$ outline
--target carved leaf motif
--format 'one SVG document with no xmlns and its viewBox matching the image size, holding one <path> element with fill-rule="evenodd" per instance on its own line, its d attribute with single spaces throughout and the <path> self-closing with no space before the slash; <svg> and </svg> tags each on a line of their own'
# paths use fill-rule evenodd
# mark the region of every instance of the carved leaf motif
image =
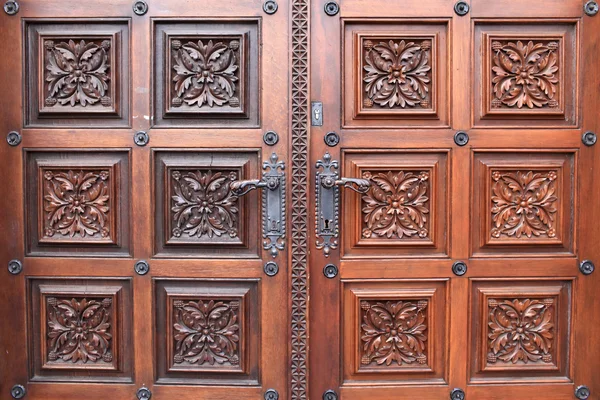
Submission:
<svg viewBox="0 0 600 400">
<path fill-rule="evenodd" d="M 498 107 L 502 105 L 520 108 L 526 105 L 529 109 L 547 107 L 558 108 L 558 102 L 555 98 L 559 80 L 556 74 L 559 69 L 557 52 L 558 42 L 543 43 L 530 41 L 526 44 L 520 41 L 503 43 L 495 41 L 492 45 L 494 53 L 492 70 L 493 74 L 492 82 L 495 100 L 491 105 Z"/>
<path fill-rule="evenodd" d="M 430 42 L 426 41 L 420 44 L 403 40 L 399 42 L 390 39 L 387 43 L 382 41 L 373 46 L 366 46 L 365 63 L 363 81 L 365 85 L 363 90 L 367 95 L 368 100 L 382 107 L 392 108 L 398 106 L 402 108 L 429 105 L 431 76 L 430 53 Z"/>
<path fill-rule="evenodd" d="M 233 107 L 237 107 L 239 101 L 236 90 L 236 83 L 239 79 L 239 61 L 231 44 L 227 45 L 222 42 L 214 42 L 210 39 L 207 44 L 200 40 L 196 43 L 189 42 L 173 50 L 173 68 L 175 72 L 173 77 L 175 98 L 183 100 L 189 105 L 197 104 L 199 108 L 205 105 L 212 106 L 222 106 L 228 103 Z"/>
<path fill-rule="evenodd" d="M 88 361 L 96 362 L 100 359 L 106 362 L 112 361 L 111 348 L 112 344 L 111 323 L 112 299 L 105 299 L 101 301 L 93 299 L 59 299 L 50 296 L 47 300 L 47 321 L 48 329 L 47 338 L 48 358 L 51 362 L 60 359 L 66 361 L 87 363 Z"/>
<path fill-rule="evenodd" d="M 397 365 L 418 363 L 424 365 L 427 361 L 425 342 L 427 338 L 426 334 L 427 326 L 426 316 L 424 309 L 427 305 L 427 300 L 415 301 L 391 301 L 383 302 L 362 300 L 361 305 L 362 318 L 361 331 L 361 364 L 368 365 L 374 362 L 378 365 L 391 365 L 394 361 Z"/>
<path fill-rule="evenodd" d="M 548 363 L 552 362 L 552 351 L 554 343 L 554 304 L 553 299 L 543 301 L 532 299 L 497 300 L 493 299 L 489 301 L 488 362 L 496 363 L 498 360 L 515 363 L 541 362 Z"/>
<path fill-rule="evenodd" d="M 180 363 L 184 362 L 202 365 L 206 363 L 210 365 L 228 363 L 235 366 L 240 363 L 239 344 L 240 339 L 239 334 L 240 329 L 238 319 L 239 301 L 235 300 L 229 301 L 200 300 L 196 302 L 192 301 L 186 302 L 180 300 L 175 302 L 174 315 L 175 322 L 173 326 L 175 347 L 174 356 L 174 363 Z"/>
<path fill-rule="evenodd" d="M 423 238 L 428 237 L 429 191 L 429 173 L 424 171 L 418 174 L 403 171 L 373 174 L 367 171 L 363 173 L 363 177 L 368 177 L 373 183 L 368 191 L 362 198 L 363 203 L 362 210 L 364 217 L 363 238 L 381 237 L 394 238 L 399 239 L 416 236 Z"/>
<path fill-rule="evenodd" d="M 46 52 L 45 62 L 47 89 L 46 104 L 60 103 L 61 105 L 82 106 L 92 105 L 110 97 L 109 83 L 110 77 L 109 73 L 110 63 L 108 50 L 111 45 L 109 40 L 103 41 L 101 45 L 83 40 L 77 42 L 70 40 L 56 44 L 47 40 L 45 44 Z"/>
<path fill-rule="evenodd" d="M 233 172 L 192 171 L 184 172 L 175 171 L 171 174 L 172 196 L 172 233 L 176 238 L 185 233 L 191 237 L 199 237 L 206 236 L 210 238 L 219 237 L 226 233 L 231 237 L 238 237 L 238 197 L 231 192 L 230 186 L 231 182 L 237 179 L 237 174 Z"/>
<path fill-rule="evenodd" d="M 63 236 L 76 237 L 97 236 L 106 237 L 110 236 L 110 209 L 109 204 L 110 196 L 109 171 L 84 171 L 74 172 L 70 170 L 66 172 L 46 170 L 44 174 L 43 194 L 44 198 L 44 237 L 51 237 L 58 233 Z"/>
<path fill-rule="evenodd" d="M 491 237 L 498 238 L 503 235 L 520 238 L 524 235 L 530 238 L 534 236 L 546 236 L 550 238 L 556 237 L 555 218 L 557 211 L 557 195 L 556 180 L 558 176 L 556 171 L 540 172 L 526 171 L 492 171 L 492 224 Z"/>
</svg>

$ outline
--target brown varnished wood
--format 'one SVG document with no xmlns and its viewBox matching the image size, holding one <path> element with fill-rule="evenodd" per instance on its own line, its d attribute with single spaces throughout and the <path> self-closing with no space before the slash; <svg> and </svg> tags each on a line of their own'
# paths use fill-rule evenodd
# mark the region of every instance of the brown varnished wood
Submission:
<svg viewBox="0 0 600 400">
<path fill-rule="evenodd" d="M 263 272 L 264 263 L 271 259 L 261 244 L 260 196 L 255 192 L 238 203 L 243 233 L 237 251 L 228 252 L 228 241 L 221 241 L 221 250 L 202 255 L 204 247 L 192 243 L 178 248 L 179 253 L 159 255 L 155 242 L 167 236 L 155 222 L 168 217 L 169 207 L 156 207 L 155 189 L 165 190 L 163 176 L 156 176 L 159 155 L 187 154 L 179 159 L 182 169 L 200 167 L 194 159 L 204 157 L 203 170 L 234 167 L 241 173 L 237 179 L 259 179 L 262 163 L 275 151 L 281 160 L 289 160 L 289 18 L 291 1 L 278 1 L 278 12 L 270 17 L 264 13 L 261 0 L 226 5 L 218 1 L 198 2 L 149 2 L 149 12 L 143 16 L 134 15 L 131 1 L 83 2 L 69 5 L 56 1 L 42 2 L 19 1 L 20 11 L 14 18 L 2 13 L 0 26 L 7 40 L 1 50 L 12 52 L 11 61 L 0 63 L 0 70 L 12 79 L 0 82 L 2 89 L 13 94 L 1 100 L 1 131 L 18 130 L 24 138 L 19 148 L 2 146 L 2 171 L 3 187 L 15 195 L 3 197 L 1 265 L 14 258 L 22 260 L 25 272 L 2 283 L 3 305 L 0 314 L 14 323 L 2 324 L 0 344 L 3 355 L 0 397 L 4 398 L 14 384 L 22 384 L 28 389 L 27 398 L 53 399 L 86 397 L 95 398 L 135 398 L 136 389 L 146 385 L 156 398 L 260 398 L 269 387 L 277 390 L 282 398 L 288 398 L 287 338 L 289 334 L 287 249 L 278 255 L 279 275 L 269 278 Z M 202 30 L 215 42 L 221 38 L 229 39 L 243 27 L 245 44 L 241 80 L 245 115 L 212 115 L 209 124 L 199 117 L 189 128 L 173 119 L 159 129 L 154 104 L 166 97 L 164 90 L 157 91 L 156 79 L 164 79 L 164 58 L 157 52 L 158 24 L 168 25 L 191 38 Z M 95 171 L 92 167 L 117 158 L 119 176 L 109 194 L 117 210 L 127 210 L 111 222 L 120 233 L 111 244 L 80 243 L 78 234 L 69 238 L 70 254 L 29 251 L 26 220 L 33 207 L 25 202 L 36 202 L 35 210 L 44 210 L 43 200 L 33 193 L 36 186 L 31 178 L 36 155 L 58 154 L 62 172 Z M 84 290 L 87 281 L 96 281 L 101 289 L 125 282 L 127 286 L 114 329 L 121 339 L 114 357 L 121 366 L 119 372 L 101 372 L 90 360 L 79 369 L 46 372 L 42 379 L 33 379 L 44 329 L 27 318 L 33 311 L 39 320 L 41 303 L 32 308 L 32 293 L 41 281 L 74 293 L 77 301 L 100 296 Z M 110 91 L 118 95 L 115 104 L 120 111 L 108 112 L 99 117 L 79 103 L 77 117 L 70 106 L 55 119 L 26 117 L 27 110 L 38 111 L 37 102 L 28 101 L 40 75 L 32 75 L 43 63 L 45 49 L 26 46 L 28 29 L 39 26 L 52 30 L 54 45 L 76 35 L 110 35 L 115 30 L 118 44 L 110 47 L 110 64 L 115 74 L 110 76 Z M 174 329 L 167 321 L 173 311 L 166 302 L 158 303 L 157 287 L 165 283 L 191 291 L 186 301 L 209 300 L 242 303 L 235 323 L 240 324 L 241 369 L 206 362 L 198 371 L 179 372 L 174 382 L 160 381 L 158 363 L 167 363 L 166 357 L 158 357 L 157 347 L 174 346 L 176 339 L 166 343 L 165 330 Z M 137 131 L 148 131 L 151 141 L 145 148 L 134 145 L 133 134 Z M 268 148 L 261 138 L 267 129 L 279 133 L 279 144 Z M 137 260 L 148 260 L 151 272 L 144 276 L 137 275 L 132 268 Z M 104 245 L 109 254 L 88 251 Z M 39 219 L 35 232 L 46 226 Z M 249 294 L 240 294 L 246 286 Z"/>
<path fill-rule="evenodd" d="M 599 396 L 600 323 L 599 274 L 581 275 L 578 263 L 586 258 L 600 265 L 598 148 L 581 144 L 583 131 L 600 132 L 597 116 L 600 72 L 597 61 L 600 16 L 585 17 L 581 0 L 472 0 L 466 17 L 454 14 L 454 0 L 407 0 L 392 6 L 384 0 L 343 0 L 338 16 L 326 16 L 321 1 L 281 0 L 274 16 L 263 13 L 263 1 L 150 1 L 147 15 L 135 16 L 130 1 L 99 0 L 74 3 L 22 0 L 16 17 L 0 13 L 1 63 L 0 136 L 17 129 L 24 138 L 19 147 L 0 146 L 0 244 L 0 266 L 19 258 L 25 271 L 13 277 L 5 270 L 0 285 L 0 398 L 15 384 L 24 384 L 31 399 L 134 398 L 137 387 L 150 387 L 154 398 L 207 399 L 260 399 L 269 387 L 278 390 L 280 399 L 320 399 L 326 390 L 335 390 L 341 399 L 396 398 L 446 399 L 453 388 L 462 388 L 469 399 L 569 399 L 578 385 L 588 385 L 593 399 Z M 286 250 L 277 257 L 280 273 L 268 279 L 262 270 L 271 257 L 262 247 L 259 193 L 236 199 L 227 189 L 227 181 L 259 178 L 262 164 L 274 150 L 285 163 L 288 182 Z M 366 195 L 341 190 L 339 245 L 327 259 L 314 243 L 315 163 L 328 151 L 340 164 L 340 176 L 370 179 L 373 186 Z M 236 85 L 211 107 L 200 110 L 190 87 L 169 94 L 165 87 L 185 78 L 195 61 L 176 59 L 197 54 L 183 46 L 202 52 L 220 51 L 230 68 L 222 74 Z M 78 44 L 92 50 L 88 61 L 111 66 L 97 79 L 107 84 L 104 94 L 82 94 L 61 106 L 59 99 L 71 87 L 44 80 L 50 57 L 64 70 L 63 58 L 79 57 Z M 207 315 L 225 326 L 220 348 L 204 350 L 201 363 L 188 362 L 181 343 L 187 312 Z M 97 337 L 85 354 L 51 341 L 52 318 L 71 307 L 56 323 L 94 325 Z M 546 74 L 548 94 L 538 80 L 520 103 L 511 104 L 510 96 L 522 96 L 516 71 L 534 46 L 543 46 L 532 64 L 558 66 Z M 177 217 L 176 210 L 193 197 L 211 194 L 227 204 L 203 221 Z M 309 101 L 324 102 L 324 127 L 306 126 Z M 385 93 L 408 76 L 414 82 L 390 105 Z M 519 191 L 538 198 L 537 214 L 525 220 L 526 200 L 512 195 Z M 513 94 L 490 83 L 499 74 L 511 74 Z M 131 139 L 137 130 L 150 133 L 150 144 L 138 148 Z M 261 140 L 265 130 L 276 130 L 280 143 L 270 148 Z M 340 133 L 341 145 L 328 148 L 322 138 L 329 131 Z M 141 277 L 132 270 L 137 260 L 148 260 L 151 272 Z M 451 271 L 453 261 L 465 261 L 468 274 L 458 278 Z M 470 143 L 460 148 L 452 139 L 457 130 L 467 131 Z M 322 273 L 327 262 L 339 266 L 339 276 L 327 280 Z M 514 338 L 533 335 L 532 324 L 541 335 L 527 347 Z M 405 53 L 388 71 L 383 54 L 392 59 L 394 48 Z M 71 221 L 77 206 L 87 224 Z M 223 178 L 228 179 L 220 188 L 202 186 Z M 43 218 L 65 205 L 52 223 Z M 377 339 L 396 344 L 389 354 Z M 493 58 L 512 55 L 509 67 Z M 368 79 L 380 80 L 381 87 L 370 90 Z M 512 332 L 504 341 L 497 338 L 502 328 Z M 88 360 L 75 364 L 68 358 L 75 354 Z M 101 346 L 110 339 L 110 352 Z"/>
<path fill-rule="evenodd" d="M 502 399 L 509 398 L 553 399 L 572 398 L 576 387 L 583 384 L 592 389 L 591 399 L 597 396 L 598 379 L 593 372 L 600 349 L 595 343 L 584 349 L 581 341 L 592 343 L 597 330 L 597 297 L 592 292 L 599 275 L 582 276 L 578 267 L 581 260 L 597 257 L 595 217 L 599 192 L 595 176 L 597 146 L 587 147 L 581 143 L 582 132 L 599 128 L 593 107 L 599 103 L 592 87 L 598 83 L 598 68 L 591 55 L 597 48 L 598 20 L 584 15 L 581 1 L 472 1 L 467 16 L 456 16 L 451 1 L 407 1 L 395 8 L 382 1 L 347 0 L 341 3 L 340 13 L 332 18 L 323 13 L 321 4 L 312 4 L 312 100 L 324 102 L 324 127 L 311 127 L 311 155 L 314 164 L 327 151 L 341 163 L 340 176 L 374 179 L 363 171 L 376 168 L 379 174 L 367 196 L 342 190 L 340 216 L 340 246 L 327 258 L 314 246 L 311 255 L 311 398 L 317 398 L 329 389 L 337 391 L 343 399 L 392 398 L 447 399 L 453 388 L 463 388 L 468 398 Z M 407 284 L 426 286 L 435 279 L 442 280 L 447 296 L 443 317 L 445 346 L 439 352 L 448 362 L 440 380 L 427 380 L 405 371 L 418 361 L 367 363 L 359 368 L 378 368 L 380 374 L 361 381 L 353 373 L 357 355 L 367 351 L 377 354 L 378 345 L 356 343 L 359 333 L 378 325 L 365 317 L 364 310 L 379 306 L 377 313 L 388 316 L 378 326 L 394 329 L 395 307 L 407 298 L 401 293 Z M 448 80 L 432 83 L 437 91 L 447 90 L 448 123 L 433 127 L 435 119 L 417 119 L 425 112 L 396 104 L 367 119 L 364 110 L 377 107 L 356 94 L 370 82 L 355 79 L 379 68 L 374 61 L 358 57 L 374 57 L 370 46 L 401 46 L 431 33 L 432 25 L 443 27 L 438 37 L 446 37 L 447 62 L 439 51 L 430 55 L 442 62 L 428 61 L 432 68 L 447 68 Z M 542 46 L 549 61 L 557 50 L 554 90 L 537 105 L 524 101 L 522 108 L 491 109 L 494 50 L 516 41 Z M 424 231 L 421 245 L 416 245 L 416 233 L 400 238 L 395 224 L 409 219 L 397 211 L 407 195 L 391 183 L 395 177 L 404 182 L 398 171 L 417 173 L 419 162 L 412 161 L 416 154 L 422 164 L 432 154 L 448 154 L 448 187 L 437 192 L 414 182 L 406 187 L 426 188 L 412 195 L 423 206 L 412 219 L 417 231 L 424 215 L 436 219 L 432 203 L 447 203 L 448 223 L 443 232 L 448 242 L 447 250 L 432 254 Z M 525 234 L 526 224 L 511 234 L 494 231 L 494 215 L 500 212 L 493 186 L 511 171 L 521 177 L 531 173 L 549 188 L 549 219 L 536 226 L 547 233 Z M 527 364 L 506 354 L 493 335 L 504 322 L 494 325 L 503 307 L 522 307 L 526 304 L 539 311 L 538 328 L 546 333 L 549 349 L 530 348 L 517 357 L 530 357 Z M 370 298 L 362 308 L 347 299 L 348 290 L 385 300 L 375 306 Z M 341 137 L 340 145 L 331 149 L 322 142 L 324 133 L 335 130 Z M 323 278 L 322 269 L 327 262 L 339 266 L 340 274 L 332 279 Z M 468 264 L 467 275 L 458 278 L 451 271 L 452 263 L 459 260 Z M 459 148 L 452 138 L 459 129 L 468 132 L 469 144 Z M 376 39 L 362 52 L 356 49 L 362 36 Z M 373 103 L 385 99 L 378 90 L 371 91 Z M 406 97 L 417 102 L 430 97 L 412 97 L 408 88 Z M 416 46 L 406 59 L 426 50 Z M 374 232 L 364 230 L 368 223 L 379 231 L 374 240 Z M 440 80 L 439 69 L 426 77 Z M 393 73 L 393 54 L 388 52 L 389 67 Z M 393 343 L 394 333 L 382 334 Z M 504 230 L 517 220 L 500 224 Z M 406 355 L 417 350 L 405 345 Z"/>
</svg>

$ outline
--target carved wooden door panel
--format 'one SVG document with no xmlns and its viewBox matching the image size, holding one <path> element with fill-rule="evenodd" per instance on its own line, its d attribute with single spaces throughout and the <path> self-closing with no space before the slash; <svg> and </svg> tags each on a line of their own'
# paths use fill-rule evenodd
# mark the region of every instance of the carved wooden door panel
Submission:
<svg viewBox="0 0 600 400">
<path fill-rule="evenodd" d="M 9 0 L 0 18 L 2 39 L 0 125 L 9 142 L 2 146 L 1 251 L 4 275 L 0 284 L 1 360 L 0 399 L 24 395 L 28 399 L 158 399 L 275 398 L 287 396 L 287 247 L 277 235 L 285 230 L 285 213 L 276 200 L 284 204 L 288 153 L 289 2 L 285 1 L 108 1 Z M 244 193 L 264 178 L 269 187 Z M 262 211 L 269 204 L 269 215 Z"/>
<path fill-rule="evenodd" d="M 596 3 L 573 0 L 486 1 L 408 0 L 402 2 L 347 0 L 339 3 L 312 2 L 311 100 L 322 102 L 321 122 L 311 128 L 312 189 L 317 193 L 315 228 L 318 238 L 311 243 L 310 368 L 310 398 L 345 399 L 543 399 L 600 398 L 598 324 L 600 320 L 597 272 L 589 274 L 600 258 L 597 244 L 600 190 L 596 136 L 599 126 L 597 115 L 600 75 L 595 54 L 600 32 Z M 340 207 L 327 214 L 339 198 Z"/>
</svg>

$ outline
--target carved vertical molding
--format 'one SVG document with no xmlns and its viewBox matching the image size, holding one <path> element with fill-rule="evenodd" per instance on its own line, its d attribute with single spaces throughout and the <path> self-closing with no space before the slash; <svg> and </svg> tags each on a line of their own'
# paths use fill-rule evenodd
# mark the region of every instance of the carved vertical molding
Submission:
<svg viewBox="0 0 600 400">
<path fill-rule="evenodd" d="M 291 256 L 291 374 L 290 378 L 291 400 L 307 399 L 308 387 L 308 325 L 307 321 L 308 313 L 308 209 L 307 205 L 308 191 L 308 105 L 309 89 L 308 73 L 309 33 L 309 10 L 310 0 L 292 0 L 292 74 L 291 97 L 292 114 L 291 118 L 292 162 L 292 169 Z"/>
</svg>

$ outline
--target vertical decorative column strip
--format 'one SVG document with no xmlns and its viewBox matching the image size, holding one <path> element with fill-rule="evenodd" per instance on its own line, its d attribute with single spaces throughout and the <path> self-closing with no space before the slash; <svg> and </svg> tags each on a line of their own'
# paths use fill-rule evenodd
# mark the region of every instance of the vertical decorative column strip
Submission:
<svg viewBox="0 0 600 400">
<path fill-rule="evenodd" d="M 306 400 L 308 396 L 308 246 L 308 173 L 308 101 L 309 83 L 308 79 L 309 63 L 309 8 L 310 0 L 292 0 L 292 39 L 291 126 L 292 156 L 291 187 L 292 204 L 291 217 L 291 362 L 290 380 L 291 400 Z"/>
</svg>

